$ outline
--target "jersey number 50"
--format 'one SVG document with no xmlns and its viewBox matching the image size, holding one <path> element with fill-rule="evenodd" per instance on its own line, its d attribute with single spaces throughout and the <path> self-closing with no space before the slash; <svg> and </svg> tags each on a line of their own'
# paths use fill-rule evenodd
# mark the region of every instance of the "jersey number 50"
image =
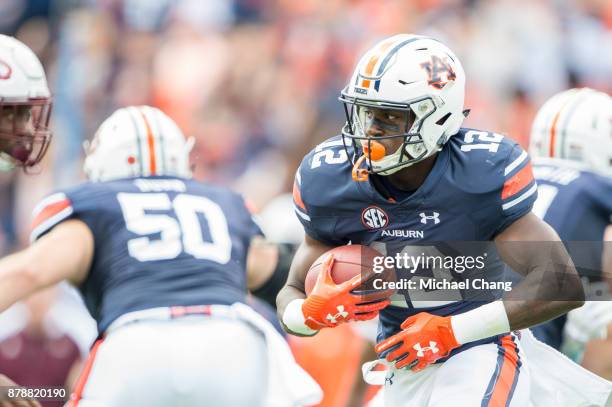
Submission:
<svg viewBox="0 0 612 407">
<path fill-rule="evenodd" d="M 180 255 L 183 251 L 199 259 L 211 260 L 224 265 L 231 259 L 231 240 L 225 215 L 219 205 L 204 197 L 185 194 L 178 194 L 172 202 L 167 193 L 118 193 L 117 198 L 121 206 L 127 229 L 132 232 L 143 237 L 135 238 L 128 241 L 128 250 L 130 255 L 140 261 L 148 261 L 174 259 Z M 207 223 L 211 238 L 210 242 L 204 240 L 203 228 L 197 215 L 202 215 Z M 176 215 L 176 219 L 166 214 L 154 213 L 147 213 L 147 211 L 173 211 Z M 145 235 L 160 234 L 160 239 L 153 240 Z"/>
</svg>

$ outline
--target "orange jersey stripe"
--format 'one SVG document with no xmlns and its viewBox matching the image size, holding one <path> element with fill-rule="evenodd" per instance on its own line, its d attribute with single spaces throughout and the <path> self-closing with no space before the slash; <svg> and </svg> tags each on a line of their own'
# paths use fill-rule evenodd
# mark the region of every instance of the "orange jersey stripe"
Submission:
<svg viewBox="0 0 612 407">
<path fill-rule="evenodd" d="M 511 392 L 515 377 L 518 373 L 518 355 L 516 350 L 516 346 L 512 340 L 511 336 L 507 335 L 501 339 L 503 349 L 505 352 L 501 368 L 490 400 L 488 404 L 489 407 L 505 407 Z"/>
<path fill-rule="evenodd" d="M 503 188 L 501 198 L 505 199 L 512 196 L 523 189 L 530 183 L 534 180 L 531 163 L 529 163 L 524 167 L 517 173 L 505 182 Z"/>
<path fill-rule="evenodd" d="M 244 202 L 246 207 L 250 214 L 257 214 L 259 211 L 257 205 L 254 204 L 251 200 L 245 199 Z"/>
<path fill-rule="evenodd" d="M 306 212 L 306 208 L 301 197 L 301 193 L 298 186 L 296 181 L 294 181 L 293 190 L 293 198 L 296 205 L 297 205 Z"/>
<path fill-rule="evenodd" d="M 33 221 L 31 226 L 31 230 L 34 230 L 44 222 L 63 211 L 71 206 L 71 202 L 67 199 L 64 199 L 47 206 L 37 215 Z"/>
<path fill-rule="evenodd" d="M 94 344 L 91 350 L 87 360 L 75 387 L 74 391 L 70 398 L 70 400 L 67 404 L 67 407 L 76 407 L 81 399 L 83 394 L 84 389 L 88 379 L 98 350 L 104 339 L 98 339 Z"/>
<path fill-rule="evenodd" d="M 150 171 L 150 175 L 156 175 L 156 161 L 155 146 L 155 142 L 152 130 L 150 125 L 144 112 L 140 108 L 140 112 L 143 118 L 145 124 L 147 135 L 147 139 L 149 150 Z"/>
</svg>

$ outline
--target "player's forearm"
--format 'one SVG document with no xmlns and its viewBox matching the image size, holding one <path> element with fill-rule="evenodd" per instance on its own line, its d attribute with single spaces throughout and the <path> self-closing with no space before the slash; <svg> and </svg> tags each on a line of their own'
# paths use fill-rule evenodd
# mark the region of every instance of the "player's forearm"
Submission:
<svg viewBox="0 0 612 407">
<path fill-rule="evenodd" d="M 602 357 L 602 355 L 609 355 L 612 351 L 612 340 L 608 339 L 595 339 L 586 344 L 584 355 L 581 364 L 583 367 L 600 376 L 608 380 L 612 380 L 612 360 L 608 357 Z"/>
<path fill-rule="evenodd" d="M 35 291 L 36 291 L 38 283 L 35 271 L 30 268 L 27 259 L 27 253 L 23 252 L 19 252 L 0 260 L 0 312 L 4 311 L 16 302 L 24 298 Z"/>
<path fill-rule="evenodd" d="M 585 302 L 574 300 L 563 301 L 519 300 L 505 300 L 504 304 L 508 317 L 511 330 L 517 330 L 527 328 L 550 320 L 565 314 L 575 308 L 582 306 Z"/>
<path fill-rule="evenodd" d="M 281 320 L 286 307 L 291 302 L 297 299 L 303 299 L 306 297 L 305 292 L 305 283 L 307 272 L 314 261 L 324 253 L 332 248 L 306 236 L 304 240 L 297 249 L 293 258 L 286 284 L 280 291 L 277 297 L 277 310 Z"/>
<path fill-rule="evenodd" d="M 464 313 L 452 316 L 451 323 L 456 340 L 461 344 L 468 343 L 536 325 L 554 318 L 565 313 L 581 304 L 575 301 L 527 301 L 506 300 L 502 301 L 495 301 Z"/>
<path fill-rule="evenodd" d="M 582 306 L 584 302 L 584 291 L 578 274 L 561 241 L 536 244 L 532 248 L 524 250 L 533 250 L 524 262 L 526 265 L 522 271 L 526 274 L 525 278 L 504 297 L 504 303 L 510 325 L 512 330 L 527 328 L 554 318 L 566 313 L 575 308 Z M 541 253 L 534 253 L 540 248 Z M 538 247 L 540 244 L 543 248 Z"/>
<path fill-rule="evenodd" d="M 531 213 L 529 213 L 512 224 L 495 239 L 497 248 L 503 261 L 525 278 L 504 297 L 504 307 L 511 330 L 526 328 L 551 319 L 582 305 L 584 301 L 584 291 L 578 274 L 571 259 L 557 233 L 548 225 Z"/>
<path fill-rule="evenodd" d="M 551 288 L 546 297 L 542 297 L 542 292 L 531 292 L 535 283 L 530 280 L 530 276 L 539 283 L 542 281 L 535 278 L 536 274 L 529 276 L 514 290 L 502 301 L 497 301 L 487 304 L 465 313 L 452 316 L 451 321 L 456 339 L 461 344 L 467 343 L 521 329 L 530 327 L 549 320 L 566 313 L 572 309 L 580 306 L 584 303 L 579 298 L 583 291 Z M 566 301 L 557 301 L 528 298 L 566 298 Z"/>
</svg>

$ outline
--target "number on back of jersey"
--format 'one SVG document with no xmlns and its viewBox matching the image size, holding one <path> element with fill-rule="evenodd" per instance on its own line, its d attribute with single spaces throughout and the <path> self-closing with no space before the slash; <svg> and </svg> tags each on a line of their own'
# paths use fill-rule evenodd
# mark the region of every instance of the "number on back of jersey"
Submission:
<svg viewBox="0 0 612 407">
<path fill-rule="evenodd" d="M 205 197 L 186 194 L 179 194 L 172 201 L 167 193 L 118 193 L 117 197 L 122 210 L 127 230 L 141 236 L 128 241 L 128 249 L 130 256 L 140 261 L 166 260 L 175 258 L 184 252 L 196 258 L 210 260 L 224 265 L 231 259 L 231 241 L 227 221 L 221 207 L 211 200 Z M 203 216 L 206 221 L 206 226 L 199 221 L 199 215 Z M 205 231 L 209 234 L 211 242 L 204 239 Z M 151 235 L 159 234 L 160 239 L 153 239 Z"/>
</svg>

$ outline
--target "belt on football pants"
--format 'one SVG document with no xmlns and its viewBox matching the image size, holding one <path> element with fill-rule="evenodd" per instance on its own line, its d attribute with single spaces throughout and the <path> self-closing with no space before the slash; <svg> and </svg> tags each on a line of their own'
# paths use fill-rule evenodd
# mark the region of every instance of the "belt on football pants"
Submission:
<svg viewBox="0 0 612 407">
<path fill-rule="evenodd" d="M 113 322 L 105 332 L 107 334 L 123 326 L 138 322 L 147 321 L 163 321 L 192 316 L 216 316 L 233 319 L 236 318 L 236 313 L 230 306 L 222 305 L 195 305 L 193 306 L 178 306 L 154 308 L 130 312 L 122 315 Z"/>
</svg>

